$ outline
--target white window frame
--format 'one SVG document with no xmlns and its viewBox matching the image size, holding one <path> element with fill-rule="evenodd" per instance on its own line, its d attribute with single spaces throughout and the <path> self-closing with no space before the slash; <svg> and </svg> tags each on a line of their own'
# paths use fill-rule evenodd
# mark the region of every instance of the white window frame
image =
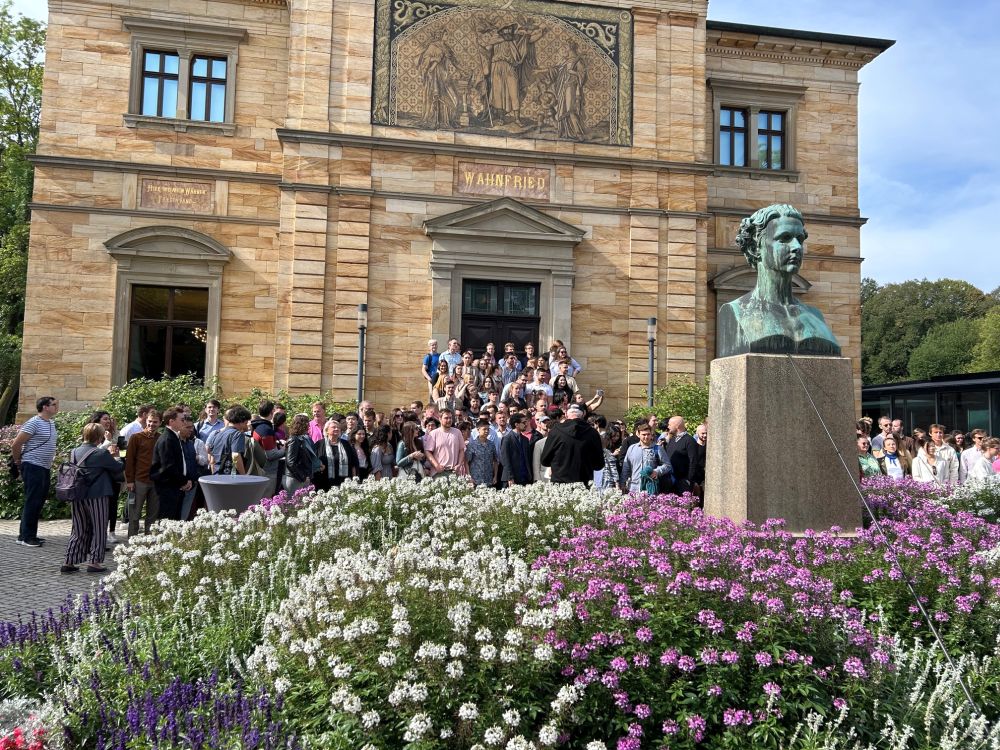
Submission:
<svg viewBox="0 0 1000 750">
<path fill-rule="evenodd" d="M 807 87 L 780 84 L 713 78 L 707 80 L 713 97 L 713 125 L 712 129 L 713 149 L 713 161 L 720 169 L 740 171 L 754 171 L 764 174 L 781 174 L 796 171 L 796 129 L 797 111 Z M 721 164 L 720 141 L 721 111 L 723 107 L 746 110 L 748 115 L 747 131 L 748 147 L 748 164 L 744 167 Z M 757 148 L 757 116 L 761 111 L 784 112 L 784 163 L 781 169 L 761 168 Z"/>
<path fill-rule="evenodd" d="M 237 27 L 191 24 L 168 20 L 132 17 L 124 17 L 123 27 L 131 33 L 131 76 L 128 111 L 123 117 L 127 127 L 150 126 L 168 127 L 180 132 L 191 130 L 211 131 L 233 136 L 235 131 L 236 76 L 240 44 L 247 39 L 247 30 Z M 227 58 L 224 122 L 215 122 L 189 119 L 189 96 L 192 58 L 198 55 Z M 146 50 L 161 52 L 175 53 L 179 56 L 176 118 L 167 118 L 142 114 L 143 59 Z"/>
</svg>

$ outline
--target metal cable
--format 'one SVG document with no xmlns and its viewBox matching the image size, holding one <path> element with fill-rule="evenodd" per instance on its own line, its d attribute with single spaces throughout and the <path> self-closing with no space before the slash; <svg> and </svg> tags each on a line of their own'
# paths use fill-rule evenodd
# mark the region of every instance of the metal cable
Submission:
<svg viewBox="0 0 1000 750">
<path fill-rule="evenodd" d="M 851 470 L 832 435 L 809 390 L 796 363 L 790 354 L 786 355 L 818 419 L 852 483 L 879 536 L 885 545 L 894 565 L 901 571 L 905 585 L 932 633 L 948 664 L 953 670 L 967 701 L 976 713 L 982 714 L 965 681 L 932 620 L 914 588 L 910 577 L 906 573 L 893 546 L 863 493 L 855 471 Z"/>
</svg>

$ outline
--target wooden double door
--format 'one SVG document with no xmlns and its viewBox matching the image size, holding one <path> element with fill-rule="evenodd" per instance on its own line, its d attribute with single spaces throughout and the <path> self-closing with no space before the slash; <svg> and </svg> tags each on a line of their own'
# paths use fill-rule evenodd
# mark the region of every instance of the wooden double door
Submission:
<svg viewBox="0 0 1000 750">
<path fill-rule="evenodd" d="M 512 342 L 519 354 L 523 353 L 525 344 L 532 342 L 538 349 L 540 284 L 534 283 L 511 282 L 465 279 L 463 283 L 462 308 L 461 345 L 463 350 L 471 349 L 478 358 L 491 341 L 494 345 L 499 356 L 506 342 Z"/>
</svg>

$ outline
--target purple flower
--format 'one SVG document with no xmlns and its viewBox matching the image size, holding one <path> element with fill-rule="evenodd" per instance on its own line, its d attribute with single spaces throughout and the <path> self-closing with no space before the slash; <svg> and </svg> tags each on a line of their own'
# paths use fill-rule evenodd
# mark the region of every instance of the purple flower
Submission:
<svg viewBox="0 0 1000 750">
<path fill-rule="evenodd" d="M 653 638 L 653 633 L 651 629 L 646 626 L 642 626 L 636 631 L 635 635 L 638 640 L 642 642 L 646 643 L 650 642 Z"/>
<path fill-rule="evenodd" d="M 675 720 L 669 719 L 662 722 L 662 731 L 664 735 L 675 735 L 679 730 L 679 725 Z"/>
<path fill-rule="evenodd" d="M 683 672 L 692 672 L 696 667 L 696 661 L 691 657 L 686 655 L 679 658 L 677 664 L 678 669 Z"/>
<path fill-rule="evenodd" d="M 850 657 L 844 662 L 843 667 L 845 672 L 855 678 L 860 679 L 867 677 L 867 672 L 862 661 L 856 657 Z"/>
<path fill-rule="evenodd" d="M 781 687 L 777 684 L 773 682 L 768 682 L 763 685 L 763 692 L 767 695 L 772 697 L 776 697 L 780 696 L 781 692 Z"/>
<path fill-rule="evenodd" d="M 754 659 L 757 665 L 762 668 L 770 667 L 774 661 L 770 653 L 764 652 L 758 652 L 754 655 Z"/>
<path fill-rule="evenodd" d="M 641 719 L 649 718 L 652 712 L 650 706 L 647 704 L 638 704 L 634 707 L 633 711 L 636 716 Z"/>
</svg>

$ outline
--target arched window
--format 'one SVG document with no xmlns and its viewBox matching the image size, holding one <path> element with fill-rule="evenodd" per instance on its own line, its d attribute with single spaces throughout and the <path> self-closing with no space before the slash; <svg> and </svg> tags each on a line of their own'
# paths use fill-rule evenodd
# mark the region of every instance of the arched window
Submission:
<svg viewBox="0 0 1000 750">
<path fill-rule="evenodd" d="M 117 263 L 112 374 L 112 386 L 137 377 L 158 377 L 163 374 L 174 375 L 192 372 L 205 379 L 215 377 L 218 367 L 218 343 L 221 313 L 222 272 L 231 252 L 214 239 L 193 230 L 170 226 L 153 226 L 127 231 L 105 242 L 105 247 Z"/>
</svg>

